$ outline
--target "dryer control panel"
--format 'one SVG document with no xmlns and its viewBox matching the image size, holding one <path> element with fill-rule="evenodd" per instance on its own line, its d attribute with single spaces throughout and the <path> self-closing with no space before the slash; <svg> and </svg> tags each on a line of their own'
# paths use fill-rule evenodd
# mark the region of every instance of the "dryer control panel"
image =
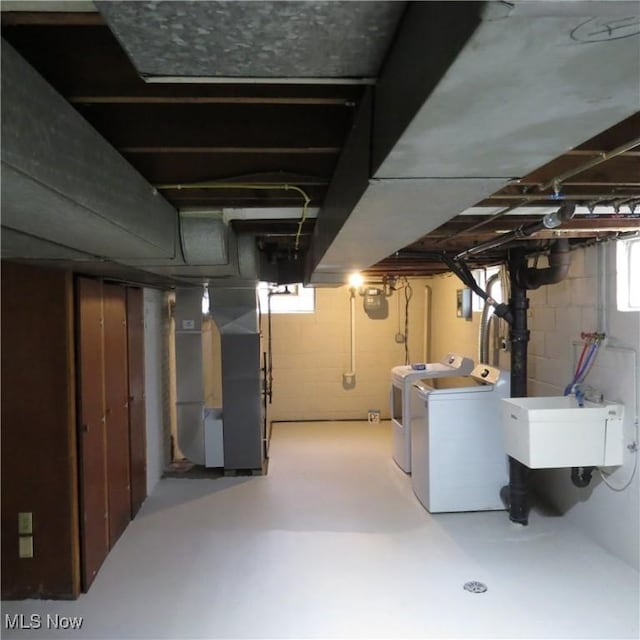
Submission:
<svg viewBox="0 0 640 640">
<path fill-rule="evenodd" d="M 474 364 L 471 358 L 453 353 L 449 353 L 439 362 L 443 365 L 445 365 L 454 369 L 461 375 L 467 375 L 472 371 Z"/>
<path fill-rule="evenodd" d="M 496 385 L 500 377 L 500 369 L 487 364 L 478 364 L 470 374 L 472 378 L 478 382 L 488 384 Z"/>
</svg>

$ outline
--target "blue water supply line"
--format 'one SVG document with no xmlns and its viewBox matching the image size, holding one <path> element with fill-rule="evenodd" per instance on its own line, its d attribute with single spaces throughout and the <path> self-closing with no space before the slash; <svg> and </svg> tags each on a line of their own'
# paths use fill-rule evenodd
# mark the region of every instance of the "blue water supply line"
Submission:
<svg viewBox="0 0 640 640">
<path fill-rule="evenodd" d="M 604 334 L 583 334 L 580 336 L 585 340 L 589 340 L 590 344 L 585 342 L 581 356 L 576 367 L 576 371 L 570 384 L 565 387 L 564 395 L 569 396 L 573 390 L 576 396 L 576 400 L 579 407 L 584 407 L 585 393 L 579 386 L 584 380 L 592 367 L 598 352 L 601 342 L 605 338 Z M 571 470 L 571 481 L 576 487 L 583 488 L 590 484 L 595 467 L 591 466 L 585 467 L 573 467 Z M 589 344 L 588 348 L 586 352 L 587 344 Z M 586 358 L 582 358 L 586 354 Z"/>
</svg>

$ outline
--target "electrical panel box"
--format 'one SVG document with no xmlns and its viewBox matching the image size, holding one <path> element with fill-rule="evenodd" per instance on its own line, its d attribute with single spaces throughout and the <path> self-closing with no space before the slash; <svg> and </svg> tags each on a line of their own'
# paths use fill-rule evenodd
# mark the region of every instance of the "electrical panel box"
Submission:
<svg viewBox="0 0 640 640">
<path fill-rule="evenodd" d="M 472 315 L 472 303 L 471 290 L 467 288 L 457 290 L 456 313 L 457 318 L 471 319 Z"/>
</svg>

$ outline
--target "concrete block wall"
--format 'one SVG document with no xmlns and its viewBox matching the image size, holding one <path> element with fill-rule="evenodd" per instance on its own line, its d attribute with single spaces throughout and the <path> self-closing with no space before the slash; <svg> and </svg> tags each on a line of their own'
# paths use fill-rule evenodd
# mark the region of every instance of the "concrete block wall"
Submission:
<svg viewBox="0 0 640 640">
<path fill-rule="evenodd" d="M 453 274 L 446 274 L 433 277 L 429 279 L 429 285 L 431 289 L 430 348 L 430 361 L 438 361 L 449 352 L 453 352 L 470 357 L 476 362 L 477 358 L 479 329 L 481 313 L 473 311 L 471 320 L 456 317 L 457 290 L 464 288 L 464 284 Z"/>
<path fill-rule="evenodd" d="M 273 401 L 269 411 L 270 420 L 315 420 L 366 419 L 368 409 L 379 409 L 383 419 L 389 418 L 390 369 L 405 362 L 404 344 L 395 343 L 395 334 L 404 331 L 404 294 L 401 289 L 388 298 L 389 313 L 387 319 L 372 319 L 364 312 L 362 296 L 356 296 L 356 381 L 353 389 L 343 387 L 343 374 L 350 369 L 350 294 L 348 286 L 335 288 L 317 288 L 316 293 L 316 312 L 311 314 L 272 314 L 273 343 Z M 412 279 L 413 294 L 409 307 L 409 353 L 411 362 L 423 361 L 424 353 L 424 291 L 426 279 Z M 268 337 L 266 316 L 263 320 L 264 345 Z"/>
<path fill-rule="evenodd" d="M 471 319 L 460 318 L 456 316 L 456 310 L 457 290 L 464 288 L 464 284 L 454 274 L 445 274 L 430 278 L 427 283 L 431 289 L 431 308 L 429 326 L 429 343 L 430 361 L 438 361 L 449 352 L 454 352 L 472 358 L 476 364 L 478 360 L 479 334 L 481 311 L 473 311 Z M 500 351 L 497 363 L 488 362 L 506 370 L 510 368 L 510 354 L 505 351 Z M 499 336 L 508 337 L 508 326 L 502 320 L 499 329 Z"/>
<path fill-rule="evenodd" d="M 612 470 L 609 482 L 616 487 L 623 487 L 633 472 L 636 454 L 626 450 L 626 446 L 635 440 L 635 402 L 640 372 L 634 370 L 634 354 L 629 349 L 640 350 L 640 312 L 618 312 L 616 304 L 616 244 L 609 244 L 572 252 L 572 263 L 568 278 L 560 283 L 529 292 L 531 341 L 529 347 L 529 396 L 560 396 L 572 377 L 581 348 L 579 344 L 581 331 L 607 331 L 609 347 L 617 346 L 623 349 L 602 348 L 586 383 L 603 392 L 608 400 L 625 404 L 625 461 L 623 466 Z M 536 471 L 534 478 L 536 488 L 550 502 L 586 534 L 628 564 L 639 568 L 640 472 L 636 472 L 630 485 L 624 492 L 608 488 L 596 472 L 590 487 L 578 489 L 570 482 L 569 469 Z M 600 301 L 606 315 L 597 313 Z M 599 325 L 599 316 L 605 319 L 606 327 Z"/>
</svg>

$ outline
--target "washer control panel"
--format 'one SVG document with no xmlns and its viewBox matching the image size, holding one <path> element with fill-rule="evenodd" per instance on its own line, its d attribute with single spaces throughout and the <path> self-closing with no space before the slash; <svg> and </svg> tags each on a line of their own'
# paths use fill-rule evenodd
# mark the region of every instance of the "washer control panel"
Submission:
<svg viewBox="0 0 640 640">
<path fill-rule="evenodd" d="M 478 364 L 470 374 L 473 379 L 481 383 L 488 384 L 495 384 L 498 382 L 500 375 L 500 370 L 499 368 L 484 364 Z"/>
</svg>

